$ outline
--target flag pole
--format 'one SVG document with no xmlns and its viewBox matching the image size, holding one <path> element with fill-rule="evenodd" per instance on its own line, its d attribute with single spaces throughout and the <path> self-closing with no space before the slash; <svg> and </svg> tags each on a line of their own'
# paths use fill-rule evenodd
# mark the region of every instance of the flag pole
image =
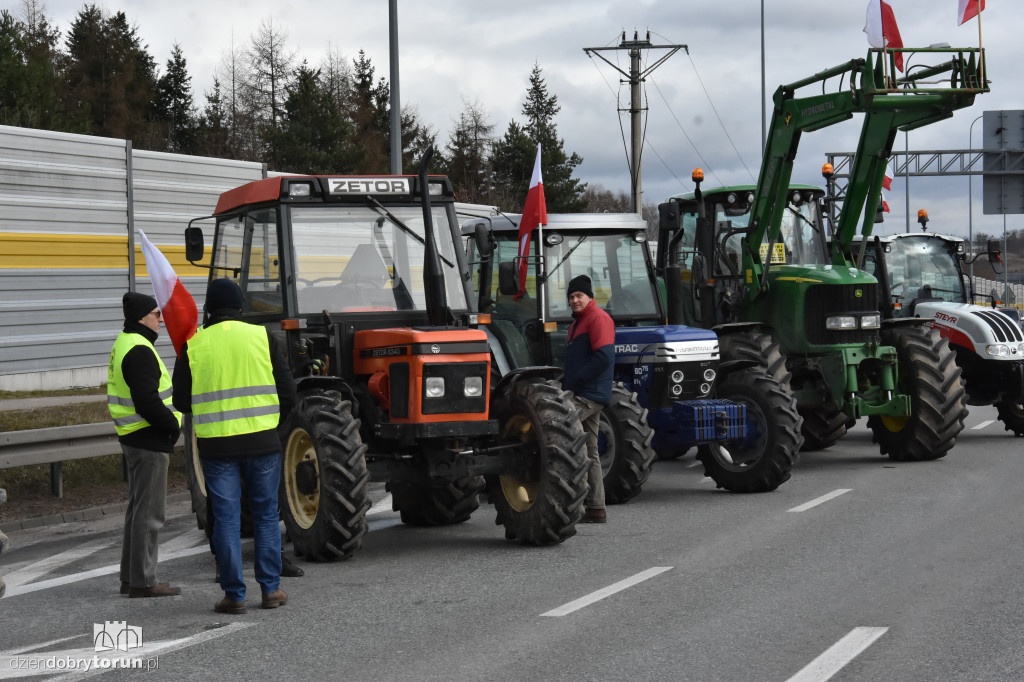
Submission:
<svg viewBox="0 0 1024 682">
<path fill-rule="evenodd" d="M 985 88 L 984 56 L 983 52 L 982 33 L 982 16 L 983 12 L 981 10 L 980 0 L 975 0 L 978 4 L 978 12 L 977 16 L 979 31 L 979 61 L 980 59 L 979 69 L 981 80 L 980 87 Z"/>
</svg>

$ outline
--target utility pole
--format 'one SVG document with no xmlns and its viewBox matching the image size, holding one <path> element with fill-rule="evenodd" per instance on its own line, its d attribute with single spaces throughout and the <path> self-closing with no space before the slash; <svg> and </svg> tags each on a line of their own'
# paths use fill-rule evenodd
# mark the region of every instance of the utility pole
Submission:
<svg viewBox="0 0 1024 682">
<path fill-rule="evenodd" d="M 629 161 L 631 180 L 631 194 L 633 211 L 642 217 L 642 194 L 641 163 L 643 142 L 640 115 L 645 110 L 641 105 L 641 90 L 640 85 L 648 75 L 680 49 L 688 51 L 687 45 L 651 45 L 650 34 L 648 30 L 646 39 L 640 39 L 635 30 L 633 40 L 627 40 L 625 30 L 620 45 L 615 47 L 594 47 L 582 48 L 590 56 L 597 56 L 625 77 L 620 83 L 630 83 L 630 106 L 629 110 L 631 125 L 631 155 Z M 628 50 L 630 59 L 630 67 L 628 73 L 600 53 L 611 50 Z M 641 70 L 641 50 L 666 49 L 670 51 L 648 67 Z"/>
<path fill-rule="evenodd" d="M 398 22 L 397 11 L 397 0 L 389 0 L 389 44 L 390 66 L 390 120 L 391 142 L 390 147 L 391 161 L 390 166 L 392 175 L 402 175 L 401 110 L 399 84 Z"/>
</svg>

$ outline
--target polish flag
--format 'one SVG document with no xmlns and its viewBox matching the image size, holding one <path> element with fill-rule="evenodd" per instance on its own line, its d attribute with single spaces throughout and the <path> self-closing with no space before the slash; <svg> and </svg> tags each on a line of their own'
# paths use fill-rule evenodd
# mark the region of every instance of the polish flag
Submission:
<svg viewBox="0 0 1024 682">
<path fill-rule="evenodd" d="M 890 212 L 890 208 L 888 203 L 883 199 L 881 203 L 883 212 L 887 213 Z"/>
<path fill-rule="evenodd" d="M 979 15 L 979 13 L 985 9 L 985 0 L 959 0 L 958 19 L 958 26 Z"/>
<path fill-rule="evenodd" d="M 877 48 L 903 48 L 903 44 L 895 18 L 893 10 L 889 0 L 870 0 L 868 5 L 866 26 L 863 30 L 867 35 L 868 41 L 871 46 Z M 904 67 L 902 52 L 895 52 L 895 63 L 898 70 L 903 73 Z"/>
<path fill-rule="evenodd" d="M 197 307 L 193 298 L 183 285 L 169 262 L 159 249 L 150 242 L 143 231 L 139 229 L 142 250 L 157 302 L 162 312 L 165 325 L 176 354 L 180 353 L 181 347 L 196 332 L 198 319 Z"/>
<path fill-rule="evenodd" d="M 547 216 L 541 169 L 541 146 L 538 142 L 535 164 L 519 227 L 518 238 L 519 242 L 518 257 L 520 261 L 519 266 L 519 291 L 514 297 L 517 301 L 525 292 L 528 264 L 529 249 L 532 231 L 538 226 L 547 224 Z"/>
<path fill-rule="evenodd" d="M 891 185 L 893 177 L 886 173 L 883 179 L 882 187 L 886 190 L 891 190 Z"/>
</svg>

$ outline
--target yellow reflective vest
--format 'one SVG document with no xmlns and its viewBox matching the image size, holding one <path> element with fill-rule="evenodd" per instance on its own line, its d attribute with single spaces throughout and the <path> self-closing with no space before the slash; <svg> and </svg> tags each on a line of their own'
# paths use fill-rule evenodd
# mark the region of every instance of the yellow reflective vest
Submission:
<svg viewBox="0 0 1024 682">
<path fill-rule="evenodd" d="M 182 417 L 172 404 L 172 387 L 171 378 L 164 364 L 150 341 L 140 334 L 122 331 L 117 338 L 111 351 L 108 371 L 107 398 L 108 410 L 114 422 L 116 432 L 118 436 L 123 436 L 150 426 L 149 422 L 136 412 L 130 389 L 122 373 L 122 362 L 127 353 L 137 346 L 143 346 L 149 348 L 156 358 L 161 373 L 158 388 L 158 393 L 161 400 L 174 414 L 180 426 Z"/>
<path fill-rule="evenodd" d="M 195 433 L 198 438 L 212 438 L 248 434 L 277 428 L 280 416 L 279 400 L 273 372 L 267 332 L 264 327 L 235 320 L 225 320 L 212 326 L 202 328 L 186 343 L 187 355 L 192 377 L 192 417 Z"/>
</svg>

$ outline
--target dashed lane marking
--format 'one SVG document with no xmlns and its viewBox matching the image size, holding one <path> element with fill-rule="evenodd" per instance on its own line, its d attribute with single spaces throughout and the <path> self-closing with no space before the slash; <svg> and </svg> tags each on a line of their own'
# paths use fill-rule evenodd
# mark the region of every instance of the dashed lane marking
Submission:
<svg viewBox="0 0 1024 682">
<path fill-rule="evenodd" d="M 984 428 L 994 423 L 997 420 L 986 420 L 970 428 L 973 430 L 979 430 Z"/>
<path fill-rule="evenodd" d="M 181 550 L 194 547 L 200 543 L 207 543 L 206 532 L 198 529 L 191 529 L 159 545 L 159 554 L 172 554 Z"/>
<path fill-rule="evenodd" d="M 888 627 L 857 627 L 788 680 L 786 682 L 823 682 L 831 678 L 851 661 L 887 632 Z"/>
<path fill-rule="evenodd" d="M 603 599 L 672 569 L 674 567 L 654 567 L 618 582 L 557 608 L 540 615 L 547 617 L 561 617 L 585 607 Z"/>
<path fill-rule="evenodd" d="M 788 510 L 788 512 L 802 512 L 812 508 L 846 493 L 851 491 L 853 489 L 838 489 L 808 502 Z"/>
</svg>

